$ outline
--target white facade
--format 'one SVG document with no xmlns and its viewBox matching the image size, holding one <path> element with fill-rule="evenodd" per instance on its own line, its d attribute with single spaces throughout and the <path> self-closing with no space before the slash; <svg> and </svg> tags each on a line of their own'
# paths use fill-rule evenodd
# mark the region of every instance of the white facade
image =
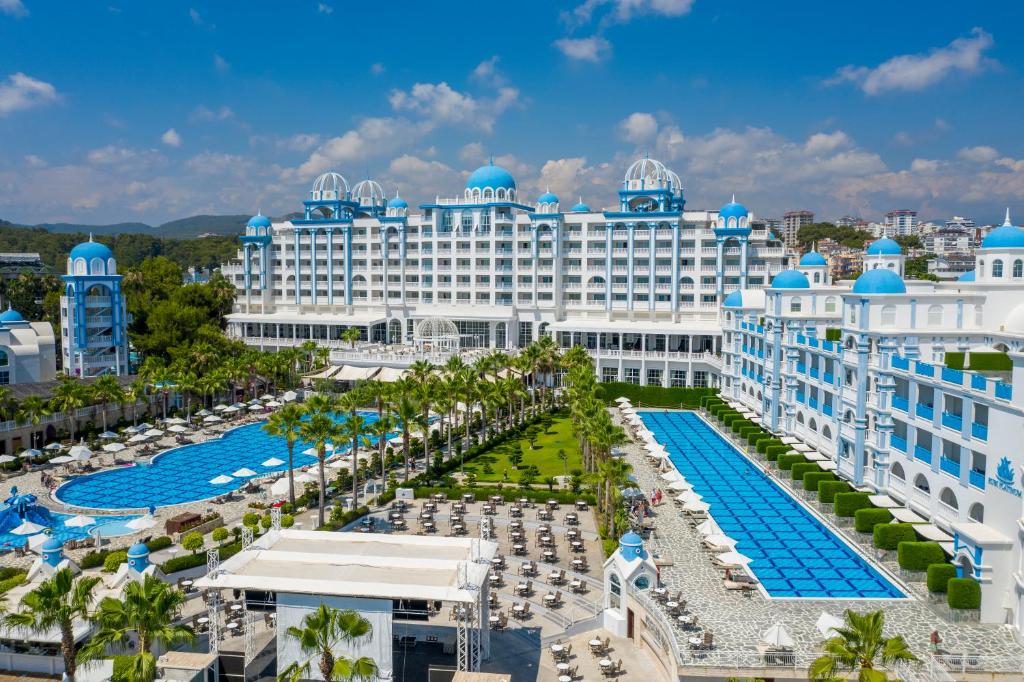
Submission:
<svg viewBox="0 0 1024 682">
<path fill-rule="evenodd" d="M 50 322 L 28 322 L 15 310 L 9 308 L 0 315 L 0 385 L 41 382 L 53 380 L 56 374 L 56 349 L 54 332 Z"/>
<path fill-rule="evenodd" d="M 865 256 L 864 273 L 854 284 L 818 285 L 782 274 L 767 291 L 735 292 L 724 303 L 722 396 L 742 402 L 761 415 L 766 427 L 800 438 L 832 457 L 839 476 L 896 499 L 949 534 L 955 563 L 983 584 L 982 621 L 1012 624 L 1019 636 L 1024 630 L 1024 451 L 1020 446 L 1024 420 L 1024 231 L 1007 222 L 978 249 L 976 271 L 955 282 L 902 281 L 898 267 L 877 267 L 880 254 Z M 1014 367 L 1006 372 L 961 371 L 944 366 L 947 352 L 1008 352 Z"/>
<path fill-rule="evenodd" d="M 422 205 L 415 214 L 398 196 L 386 202 L 376 183 L 365 181 L 352 190 L 337 172 L 318 177 L 305 205 L 305 219 L 275 223 L 257 215 L 248 224 L 238 260 L 221 267 L 238 288 L 235 310 L 228 318 L 228 333 L 254 346 L 269 348 L 297 345 L 309 339 L 336 348 L 334 360 L 349 362 L 341 335 L 346 327 L 359 327 L 366 342 L 411 343 L 416 323 L 428 317 L 448 317 L 459 329 L 462 347 L 518 348 L 548 333 L 565 345 L 584 344 L 598 360 L 602 379 L 661 385 L 706 385 L 718 374 L 719 306 L 725 293 L 736 288 L 763 288 L 782 267 L 784 248 L 760 225 L 752 226 L 747 209 L 733 201 L 718 211 L 686 210 L 680 178 L 658 161 L 644 157 L 627 169 L 615 209 L 593 210 L 581 201 L 567 211 L 550 191 L 531 203 L 521 198 L 511 174 L 491 164 L 474 171 L 460 196 Z"/>
</svg>

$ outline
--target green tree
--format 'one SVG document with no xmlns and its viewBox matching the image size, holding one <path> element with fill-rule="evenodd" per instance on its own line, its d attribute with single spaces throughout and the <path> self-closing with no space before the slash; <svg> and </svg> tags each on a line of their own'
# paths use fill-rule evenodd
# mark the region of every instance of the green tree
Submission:
<svg viewBox="0 0 1024 682">
<path fill-rule="evenodd" d="M 887 674 L 876 666 L 891 666 L 897 663 L 917 661 L 902 636 L 885 637 L 883 632 L 884 626 L 884 611 L 880 610 L 861 615 L 851 610 L 846 610 L 844 627 L 836 629 L 836 635 L 824 643 L 824 654 L 811 663 L 808 675 L 810 680 L 817 682 L 828 682 L 846 678 L 846 673 L 856 673 L 858 682 L 885 682 L 888 678 Z"/>
<path fill-rule="evenodd" d="M 53 394 L 50 400 L 50 407 L 53 411 L 62 412 L 66 415 L 70 437 L 74 441 L 75 433 L 76 411 L 86 404 L 86 392 L 80 380 L 66 375 L 62 375 L 53 390 Z"/>
<path fill-rule="evenodd" d="M 74 682 L 77 668 L 74 629 L 74 622 L 88 620 L 91 616 L 90 611 L 94 598 L 94 589 L 102 580 L 97 576 L 84 576 L 76 580 L 71 570 L 65 567 L 26 594 L 21 600 L 18 611 L 7 616 L 4 622 L 11 627 L 23 627 L 40 634 L 56 628 L 60 633 L 60 644 L 65 670 L 70 682 Z"/>
<path fill-rule="evenodd" d="M 124 401 L 125 393 L 116 377 L 108 374 L 99 377 L 92 382 L 90 389 L 92 400 L 99 404 L 102 416 L 102 421 L 103 431 L 107 431 L 107 408 L 110 403 L 120 403 Z"/>
<path fill-rule="evenodd" d="M 907 279 L 923 280 L 928 281 L 939 281 L 939 277 L 928 271 L 928 263 L 935 258 L 935 254 L 926 254 L 921 256 L 906 259 L 904 263 L 904 274 Z"/>
<path fill-rule="evenodd" d="M 351 659 L 334 654 L 337 647 L 373 638 L 372 624 L 355 611 L 337 609 L 321 604 L 317 609 L 304 617 L 300 627 L 292 626 L 286 630 L 286 636 L 297 641 L 303 654 L 310 657 L 303 663 L 294 662 L 277 675 L 278 682 L 299 682 L 310 677 L 314 662 L 321 678 L 327 682 L 335 680 L 349 680 L 372 681 L 378 678 L 378 666 L 372 658 L 366 657 Z"/>
<path fill-rule="evenodd" d="M 202 549 L 205 543 L 203 535 L 195 530 L 186 534 L 181 540 L 182 547 L 194 554 L 201 549 Z"/>
<path fill-rule="evenodd" d="M 326 448 L 329 443 L 338 443 L 344 435 L 340 425 L 330 416 L 323 412 L 313 412 L 300 428 L 300 436 L 303 441 L 311 443 L 316 450 L 319 474 L 318 525 L 323 526 L 325 519 L 324 515 L 326 482 L 325 472 Z"/>
<path fill-rule="evenodd" d="M 227 529 L 223 527 L 217 527 L 212 532 L 212 537 L 213 541 L 218 543 L 218 545 L 223 545 L 224 540 L 225 540 L 229 537 L 229 533 Z"/>
<path fill-rule="evenodd" d="M 284 439 L 287 447 L 288 457 L 288 470 L 287 474 L 289 483 L 288 497 L 290 504 L 295 505 L 294 482 L 294 447 L 300 436 L 303 422 L 303 409 L 293 403 L 289 403 L 273 413 L 262 428 L 269 435 Z"/>
<path fill-rule="evenodd" d="M 15 416 L 15 421 L 20 424 L 24 424 L 28 423 L 34 426 L 38 426 L 41 422 L 42 417 L 51 413 L 48 404 L 39 396 L 32 395 L 27 397 L 20 402 L 17 408 Z M 31 445 L 35 447 L 35 439 L 36 433 L 34 428 L 31 435 Z"/>
<path fill-rule="evenodd" d="M 402 432 L 403 452 L 405 475 L 404 481 L 408 481 L 410 476 L 410 440 L 411 428 L 414 424 L 419 416 L 418 405 L 408 395 L 403 392 L 393 408 L 394 412 L 394 416 L 400 425 Z"/>
<path fill-rule="evenodd" d="M 361 339 L 361 330 L 357 327 L 347 327 L 341 334 L 341 339 L 346 342 L 350 343 L 350 348 L 354 348 L 355 344 Z"/>
</svg>

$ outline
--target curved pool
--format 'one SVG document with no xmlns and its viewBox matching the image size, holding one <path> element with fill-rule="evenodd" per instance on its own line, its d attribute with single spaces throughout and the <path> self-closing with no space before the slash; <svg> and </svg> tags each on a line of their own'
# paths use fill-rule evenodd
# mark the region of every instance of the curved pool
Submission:
<svg viewBox="0 0 1024 682">
<path fill-rule="evenodd" d="M 104 538 L 126 535 L 136 532 L 124 525 L 138 516 L 95 516 L 96 524 L 83 527 L 68 527 L 63 524 L 74 515 L 50 511 L 51 515 L 56 522 L 50 529 L 51 535 L 62 542 L 70 540 L 79 540 L 89 537 L 94 537 L 97 532 Z M 9 533 L 0 533 L 0 549 L 7 549 L 24 545 L 29 541 L 29 536 L 20 535 Z"/>
<path fill-rule="evenodd" d="M 260 476 L 287 469 L 287 447 L 283 439 L 270 436 L 262 431 L 263 421 L 231 429 L 221 436 L 204 442 L 178 447 L 156 455 L 150 463 L 141 463 L 82 476 L 63 484 L 55 493 L 56 499 L 65 504 L 92 509 L 138 509 L 152 506 L 167 506 L 209 499 L 241 487 L 248 479 L 231 476 L 237 469 L 249 468 Z M 315 463 L 316 457 L 302 454 L 311 445 L 300 441 L 295 444 L 294 466 L 299 467 Z M 222 474 L 233 477 L 229 483 L 219 485 L 208 482 Z M 368 424 L 377 420 L 376 412 L 360 411 Z M 271 458 L 282 460 L 283 464 L 268 467 L 261 464 Z"/>
</svg>

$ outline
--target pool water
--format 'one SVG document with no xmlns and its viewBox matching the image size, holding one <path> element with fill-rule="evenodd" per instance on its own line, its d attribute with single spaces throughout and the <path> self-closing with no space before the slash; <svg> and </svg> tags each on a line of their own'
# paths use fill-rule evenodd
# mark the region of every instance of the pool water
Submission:
<svg viewBox="0 0 1024 682">
<path fill-rule="evenodd" d="M 130 534 L 135 532 L 124 525 L 138 516 L 95 516 L 96 524 L 84 528 L 76 527 L 65 527 L 63 522 L 75 515 L 59 513 L 51 511 L 51 515 L 58 523 L 51 528 L 52 536 L 63 542 L 70 540 L 78 540 L 90 537 L 90 531 L 97 532 L 103 537 L 113 537 Z M 28 541 L 29 537 L 10 533 L 0 533 L 0 547 L 6 548 L 22 546 Z"/>
<path fill-rule="evenodd" d="M 220 485 L 210 484 L 210 480 L 222 475 L 232 476 L 238 469 L 247 468 L 261 475 L 287 470 L 288 451 L 284 439 L 270 436 L 263 431 L 263 421 L 228 430 L 222 437 L 169 450 L 154 457 L 152 462 L 99 472 L 74 479 L 61 486 L 56 492 L 58 501 L 73 506 L 100 509 L 132 509 L 173 505 L 208 499 L 242 487 L 250 479 L 235 477 L 228 483 Z M 312 445 L 300 441 L 295 443 L 293 463 L 296 468 L 315 463 L 317 458 L 302 453 Z M 376 412 L 359 412 L 368 424 L 377 420 Z M 282 461 L 282 465 L 267 467 L 261 463 L 275 457 Z"/>
<path fill-rule="evenodd" d="M 639 415 L 660 444 L 664 445 L 677 469 L 711 507 L 709 513 L 724 533 L 737 541 L 735 550 L 753 559 L 749 566 L 770 596 L 790 598 L 904 598 L 904 594 L 848 545 L 833 533 L 697 415 L 691 412 L 657 412 L 641 411 Z"/>
</svg>

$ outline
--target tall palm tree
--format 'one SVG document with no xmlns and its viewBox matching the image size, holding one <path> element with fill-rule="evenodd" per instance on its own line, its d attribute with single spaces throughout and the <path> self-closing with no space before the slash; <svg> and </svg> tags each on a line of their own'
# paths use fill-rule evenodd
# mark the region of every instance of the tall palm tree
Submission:
<svg viewBox="0 0 1024 682">
<path fill-rule="evenodd" d="M 68 426 L 71 441 L 75 436 L 76 411 L 86 404 L 86 393 L 81 380 L 63 375 L 54 388 L 50 403 L 51 410 L 65 414 L 68 420 Z"/>
<path fill-rule="evenodd" d="M 453 452 L 452 441 L 455 425 L 453 416 L 456 411 L 457 402 L 456 395 L 450 382 L 444 382 L 437 394 L 434 400 L 434 411 L 440 415 L 440 425 L 441 433 L 447 433 L 447 448 L 448 458 L 451 458 Z"/>
<path fill-rule="evenodd" d="M 369 446 L 370 442 L 366 434 L 368 426 L 366 420 L 362 415 L 357 413 L 349 415 L 342 424 L 342 441 L 348 441 L 351 445 L 350 454 L 352 458 L 352 491 L 353 509 L 358 508 L 358 457 L 360 444 Z"/>
<path fill-rule="evenodd" d="M 125 401 L 131 404 L 133 425 L 137 425 L 138 407 L 138 403 L 147 399 L 146 384 L 144 380 L 140 379 L 135 379 L 125 390 Z"/>
<path fill-rule="evenodd" d="M 300 347 L 304 355 L 306 366 L 306 371 L 310 371 L 313 367 L 317 346 L 316 342 L 312 340 L 307 340 L 302 343 Z"/>
<path fill-rule="evenodd" d="M 410 433 L 411 427 L 415 422 L 419 415 L 419 408 L 415 401 L 410 398 L 408 394 L 402 393 L 393 407 L 393 413 L 395 418 L 401 427 L 402 433 L 404 466 L 405 472 L 405 481 L 408 481 L 410 476 Z"/>
<path fill-rule="evenodd" d="M 355 344 L 361 339 L 361 330 L 357 327 L 348 327 L 341 333 L 341 339 L 346 342 L 350 343 L 350 348 L 354 348 Z"/>
<path fill-rule="evenodd" d="M 888 675 L 875 666 L 892 666 L 897 663 L 918 661 L 901 635 L 886 638 L 883 633 L 885 616 L 882 610 L 861 614 L 847 609 L 844 627 L 834 629 L 837 635 L 824 642 L 825 653 L 810 664 L 808 679 L 818 682 L 829 682 L 839 679 L 847 679 L 846 673 L 856 672 L 858 682 L 886 682 Z"/>
<path fill-rule="evenodd" d="M 368 426 L 368 433 L 376 440 L 379 456 L 381 460 L 381 472 L 380 470 L 382 484 L 386 482 L 387 476 L 385 457 L 388 435 L 397 427 L 397 420 L 390 414 L 383 414 L 375 421 Z"/>
<path fill-rule="evenodd" d="M 343 435 L 341 427 L 333 418 L 321 412 L 315 412 L 300 426 L 300 435 L 302 440 L 313 444 L 317 453 L 319 476 L 319 490 L 318 513 L 319 526 L 324 526 L 325 492 L 326 481 L 325 472 L 326 451 L 328 443 L 339 443 Z"/>
<path fill-rule="evenodd" d="M 616 537 L 614 517 L 614 505 L 618 490 L 626 481 L 631 470 L 631 464 L 620 458 L 612 458 L 606 460 L 602 463 L 598 472 L 601 480 L 604 494 L 604 514 L 607 528 L 609 533 L 608 537 Z"/>
<path fill-rule="evenodd" d="M 60 633 L 60 645 L 66 674 L 70 682 L 74 682 L 77 668 L 74 629 L 75 621 L 88 620 L 91 616 L 90 611 L 95 596 L 94 589 L 101 580 L 99 576 L 83 577 L 76 580 L 71 570 L 65 567 L 22 597 L 17 613 L 10 613 L 4 620 L 8 626 L 26 628 L 36 633 L 43 633 L 56 628 Z"/>
<path fill-rule="evenodd" d="M 121 403 L 124 399 L 124 391 L 115 376 L 107 374 L 99 377 L 91 384 L 91 389 L 92 399 L 100 405 L 102 419 L 103 431 L 107 431 L 107 408 L 110 403 Z"/>
<path fill-rule="evenodd" d="M 303 663 L 294 662 L 277 676 L 278 682 L 299 682 L 310 677 L 314 662 L 323 680 L 332 682 L 336 679 L 368 681 L 376 680 L 378 676 L 378 664 L 370 657 L 352 659 L 336 655 L 333 651 L 340 645 L 373 639 L 373 629 L 371 623 L 356 611 L 335 609 L 322 603 L 317 609 L 304 617 L 301 626 L 291 626 L 285 631 L 288 637 L 297 641 L 303 654 L 310 657 Z"/>
<path fill-rule="evenodd" d="M 541 348 L 538 342 L 533 342 L 523 349 L 518 358 L 518 363 L 529 378 L 530 386 L 531 408 L 536 415 L 536 400 L 538 388 L 537 379 L 537 373 L 539 366 L 541 354 Z"/>
<path fill-rule="evenodd" d="M 39 396 L 32 395 L 27 397 L 20 402 L 15 417 L 15 421 L 20 424 L 24 424 L 28 423 L 35 427 L 41 423 L 42 417 L 51 413 L 47 403 Z M 35 439 L 36 433 L 34 428 L 31 434 L 31 445 L 35 448 Z"/>
<path fill-rule="evenodd" d="M 284 438 L 288 453 L 288 469 L 289 501 L 293 508 L 295 504 L 294 483 L 294 447 L 300 436 L 303 419 L 303 410 L 297 404 L 289 403 L 273 413 L 262 427 L 267 434 L 275 437 Z"/>
<path fill-rule="evenodd" d="M 195 634 L 190 626 L 175 623 L 186 600 L 185 594 L 152 575 L 145 575 L 142 582 L 131 581 L 127 583 L 120 599 L 109 597 L 102 599 L 94 616 L 98 628 L 91 640 L 80 650 L 79 661 L 95 660 L 104 656 L 108 647 L 122 642 L 133 632 L 138 640 L 137 652 L 133 657 L 130 672 L 132 679 L 142 682 L 152 681 L 155 676 L 155 648 L 168 647 L 181 643 L 195 643 Z"/>
<path fill-rule="evenodd" d="M 16 406 L 11 389 L 5 386 L 0 386 L 0 419 L 5 421 L 10 418 L 13 413 L 16 413 Z"/>
</svg>

